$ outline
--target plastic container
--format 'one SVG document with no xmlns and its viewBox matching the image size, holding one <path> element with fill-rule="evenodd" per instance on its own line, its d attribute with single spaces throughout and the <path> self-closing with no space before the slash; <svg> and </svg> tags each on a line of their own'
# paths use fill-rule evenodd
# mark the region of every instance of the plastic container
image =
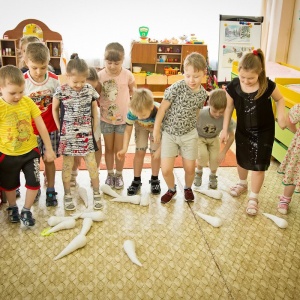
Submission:
<svg viewBox="0 0 300 300">
<path fill-rule="evenodd" d="M 142 67 L 138 66 L 133 66 L 133 73 L 140 73 L 142 69 Z"/>
</svg>

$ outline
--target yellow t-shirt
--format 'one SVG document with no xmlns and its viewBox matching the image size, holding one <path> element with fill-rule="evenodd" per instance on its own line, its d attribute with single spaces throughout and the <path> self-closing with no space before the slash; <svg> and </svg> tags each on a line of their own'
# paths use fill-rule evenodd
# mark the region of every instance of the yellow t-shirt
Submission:
<svg viewBox="0 0 300 300">
<path fill-rule="evenodd" d="M 25 154 L 29 152 L 37 146 L 37 138 L 33 131 L 32 124 L 32 119 L 38 117 L 41 113 L 39 109 L 32 99 L 26 96 L 22 96 L 24 97 L 15 105 L 7 104 L 0 96 L 0 151 L 6 155 L 17 156 Z"/>
</svg>

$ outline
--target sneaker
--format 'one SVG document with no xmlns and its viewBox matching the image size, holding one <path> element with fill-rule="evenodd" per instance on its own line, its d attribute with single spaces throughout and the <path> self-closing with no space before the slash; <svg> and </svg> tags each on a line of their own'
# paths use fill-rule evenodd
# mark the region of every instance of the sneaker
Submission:
<svg viewBox="0 0 300 300">
<path fill-rule="evenodd" d="M 17 188 L 16 191 L 16 198 L 20 198 L 21 196 L 20 192 L 20 188 Z"/>
<path fill-rule="evenodd" d="M 93 196 L 94 208 L 95 210 L 99 210 L 103 208 L 103 204 L 101 198 L 101 193 L 97 192 L 93 192 Z"/>
<path fill-rule="evenodd" d="M 209 188 L 212 189 L 216 189 L 218 184 L 217 180 L 217 176 L 213 174 L 210 174 L 209 177 Z"/>
<path fill-rule="evenodd" d="M 41 190 L 39 189 L 37 194 L 34 200 L 34 203 L 38 202 L 41 195 Z"/>
<path fill-rule="evenodd" d="M 118 189 L 122 189 L 124 185 L 123 179 L 122 175 L 116 175 L 114 179 L 115 180 L 114 185 L 115 188 Z"/>
<path fill-rule="evenodd" d="M 171 201 L 171 199 L 176 195 L 176 191 L 177 190 L 173 191 L 169 189 L 161 198 L 161 203 L 165 204 Z"/>
<path fill-rule="evenodd" d="M 58 204 L 57 197 L 56 199 L 57 192 L 53 191 L 55 192 L 49 191 L 51 192 L 46 192 L 46 205 L 47 207 L 52 206 L 57 206 Z"/>
<path fill-rule="evenodd" d="M 10 220 L 11 223 L 16 223 L 20 222 L 20 217 L 18 208 L 17 206 L 15 207 L 9 207 L 7 208 L 8 216 Z"/>
<path fill-rule="evenodd" d="M 127 191 L 127 195 L 130 196 L 136 195 L 140 189 L 140 188 L 142 185 L 141 181 L 132 181 L 131 185 L 128 187 Z"/>
<path fill-rule="evenodd" d="M 22 211 L 20 217 L 20 218 L 25 226 L 34 226 L 35 224 L 35 220 L 32 216 L 32 215 L 31 211 Z"/>
<path fill-rule="evenodd" d="M 108 174 L 107 178 L 105 182 L 105 184 L 109 185 L 110 187 L 114 187 L 115 185 L 115 179 L 114 174 Z"/>
<path fill-rule="evenodd" d="M 160 180 L 157 179 L 153 180 L 155 179 L 150 179 L 152 180 L 149 180 L 150 185 L 151 183 L 151 192 L 153 195 L 157 195 L 160 194 L 161 190 L 160 184 Z"/>
<path fill-rule="evenodd" d="M 187 202 L 193 202 L 194 200 L 194 196 L 193 192 L 191 188 L 187 188 L 185 189 L 184 190 L 185 201 Z"/>
<path fill-rule="evenodd" d="M 71 211 L 75 210 L 75 206 L 73 202 L 73 199 L 71 194 L 65 194 L 64 199 L 64 206 L 65 210 L 70 211 Z"/>
<path fill-rule="evenodd" d="M 198 187 L 199 186 L 201 186 L 202 182 L 202 176 L 203 172 L 196 172 L 195 174 L 194 181 L 194 185 Z"/>
</svg>

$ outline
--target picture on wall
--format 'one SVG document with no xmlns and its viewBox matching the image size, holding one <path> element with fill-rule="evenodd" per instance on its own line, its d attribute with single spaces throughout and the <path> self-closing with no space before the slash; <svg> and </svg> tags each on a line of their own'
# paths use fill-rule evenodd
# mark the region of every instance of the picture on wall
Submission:
<svg viewBox="0 0 300 300">
<path fill-rule="evenodd" d="M 244 46 L 228 44 L 227 45 L 223 45 L 222 67 L 227 68 L 231 68 L 232 66 L 233 61 L 239 61 L 242 56 L 247 53 L 252 51 L 253 49 L 253 47 Z"/>
<path fill-rule="evenodd" d="M 229 25 L 225 27 L 225 37 L 224 41 L 228 43 L 249 43 L 251 38 L 251 27 L 247 25 L 246 26 L 244 25 L 237 24 L 235 25 Z"/>
</svg>

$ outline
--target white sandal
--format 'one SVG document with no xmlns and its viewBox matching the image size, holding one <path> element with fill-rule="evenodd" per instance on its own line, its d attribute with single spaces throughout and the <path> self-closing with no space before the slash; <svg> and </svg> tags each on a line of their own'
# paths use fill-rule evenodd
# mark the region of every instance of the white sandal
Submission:
<svg viewBox="0 0 300 300">
<path fill-rule="evenodd" d="M 72 195 L 70 194 L 65 194 L 64 199 L 64 206 L 65 210 L 70 211 L 72 211 L 76 209 L 76 208 L 73 202 Z"/>
</svg>

